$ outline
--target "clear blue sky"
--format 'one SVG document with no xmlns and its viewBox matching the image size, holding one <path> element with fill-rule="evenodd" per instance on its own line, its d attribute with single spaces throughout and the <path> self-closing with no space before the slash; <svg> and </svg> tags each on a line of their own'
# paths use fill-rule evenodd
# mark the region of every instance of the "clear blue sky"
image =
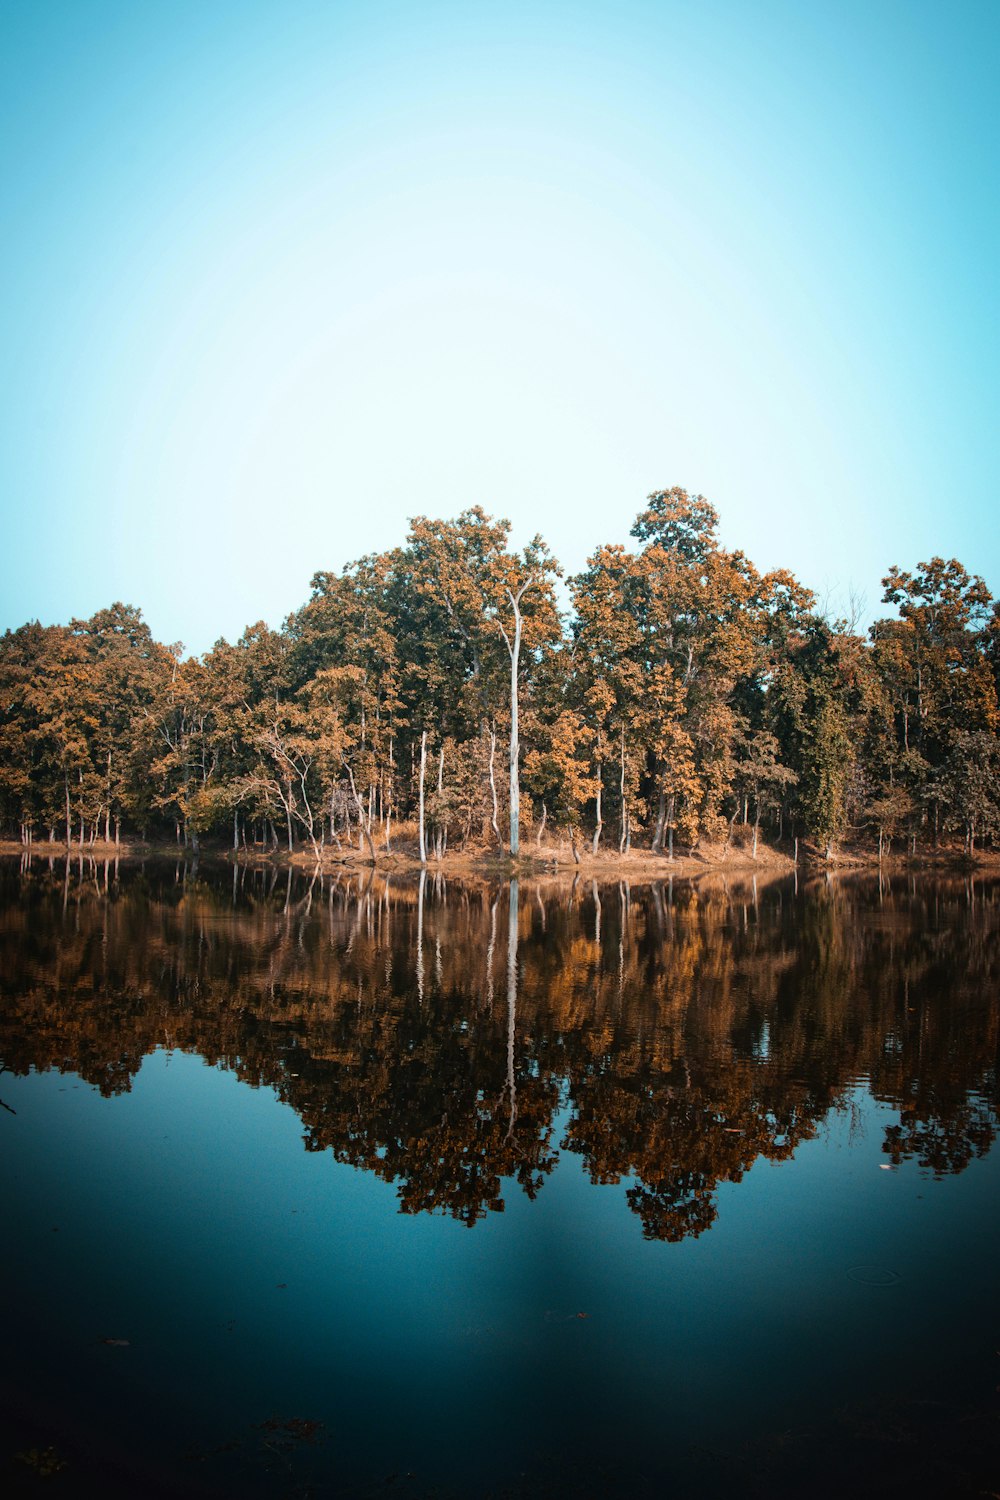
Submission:
<svg viewBox="0 0 1000 1500">
<path fill-rule="evenodd" d="M 156 634 L 199 652 L 262 616 L 275 624 L 307 597 L 312 572 L 402 541 L 410 514 L 453 515 L 474 502 L 512 519 L 518 543 L 539 529 L 570 571 L 601 541 L 623 541 L 647 491 L 677 483 L 707 495 L 721 511 L 723 541 L 843 599 L 851 586 L 878 612 L 880 574 L 936 553 L 956 555 L 1000 594 L 1000 528 L 997 524 L 1000 207 L 1000 2 L 984 0 L 718 0 L 476 4 L 295 0 L 0 0 L 0 493 L 3 510 L 2 627 L 88 614 L 117 598 L 140 605 Z"/>
</svg>

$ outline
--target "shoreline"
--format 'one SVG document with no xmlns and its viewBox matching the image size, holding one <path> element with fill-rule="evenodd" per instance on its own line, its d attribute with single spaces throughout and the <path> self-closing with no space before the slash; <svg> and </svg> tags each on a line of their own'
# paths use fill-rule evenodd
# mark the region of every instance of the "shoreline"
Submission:
<svg viewBox="0 0 1000 1500">
<path fill-rule="evenodd" d="M 455 852 L 421 863 L 416 848 L 380 849 L 374 865 L 367 850 L 325 848 L 318 863 L 310 849 L 283 850 L 241 849 L 206 842 L 198 851 L 178 845 L 132 840 L 118 844 L 99 841 L 82 846 L 47 840 L 27 844 L 12 840 L 0 840 L 0 857 L 38 859 L 97 861 L 159 859 L 220 861 L 231 864 L 327 873 L 349 870 L 385 874 L 403 873 L 503 878 L 585 877 L 592 879 L 633 879 L 646 882 L 675 878 L 694 881 L 707 876 L 765 877 L 769 880 L 795 874 L 904 873 L 1000 873 L 1000 851 L 975 852 L 971 857 L 963 848 L 941 848 L 881 857 L 873 850 L 852 848 L 836 851 L 828 858 L 811 848 L 800 845 L 798 863 L 790 854 L 760 842 L 756 859 L 745 848 L 709 846 L 670 857 L 649 851 L 583 853 L 576 862 L 568 845 L 545 845 L 522 854 L 517 860 L 489 849 Z"/>
</svg>

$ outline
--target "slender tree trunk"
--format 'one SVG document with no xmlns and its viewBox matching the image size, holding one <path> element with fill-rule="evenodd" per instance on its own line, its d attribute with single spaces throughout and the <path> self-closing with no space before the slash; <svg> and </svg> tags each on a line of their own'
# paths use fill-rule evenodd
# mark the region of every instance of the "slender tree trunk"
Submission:
<svg viewBox="0 0 1000 1500">
<path fill-rule="evenodd" d="M 519 815 L 520 799 L 519 776 L 518 687 L 518 672 L 522 622 L 519 604 L 520 592 L 517 597 L 511 596 L 515 617 L 515 625 L 513 645 L 511 652 L 511 710 L 510 757 L 510 807 L 509 811 L 510 833 L 510 852 L 512 859 L 519 856 Z"/>
<path fill-rule="evenodd" d="M 439 750 L 437 784 L 439 820 L 443 812 L 443 778 L 445 751 L 443 740 Z M 447 833 L 446 824 L 439 821 L 435 836 L 435 856 L 438 863 L 442 860 L 447 841 Z"/>
<path fill-rule="evenodd" d="M 602 785 L 599 778 L 595 800 L 595 828 L 592 845 L 592 854 L 597 855 L 603 826 L 602 815 Z M 600 779 L 600 765 L 599 767 L 599 777 Z"/>
<path fill-rule="evenodd" d="M 546 805 L 543 800 L 542 805 L 542 815 L 536 837 L 536 847 L 540 848 L 546 823 L 547 812 Z"/>
<path fill-rule="evenodd" d="M 64 777 L 65 799 L 66 831 L 67 854 L 70 852 L 72 841 L 71 811 L 68 772 Z"/>
<path fill-rule="evenodd" d="M 494 768 L 496 741 L 495 726 L 491 723 L 489 731 L 490 746 L 489 759 L 489 775 L 492 803 L 492 830 L 497 841 L 499 847 L 502 853 L 504 847 L 498 824 L 498 801 Z"/>
<path fill-rule="evenodd" d="M 427 860 L 425 828 L 425 783 L 426 761 L 426 745 L 427 733 L 425 728 L 421 735 L 419 775 L 419 851 L 421 864 L 426 866 Z"/>
<path fill-rule="evenodd" d="M 374 867 L 377 862 L 376 852 L 371 833 L 370 818 L 366 816 L 364 804 L 357 790 L 352 771 L 350 765 L 345 765 L 359 816 L 360 828 L 368 847 L 371 863 Z"/>
<path fill-rule="evenodd" d="M 625 847 L 628 816 L 626 796 L 626 770 L 624 724 L 622 725 L 620 739 L 620 786 L 621 826 L 619 844 L 619 854 L 622 855 Z"/>
</svg>

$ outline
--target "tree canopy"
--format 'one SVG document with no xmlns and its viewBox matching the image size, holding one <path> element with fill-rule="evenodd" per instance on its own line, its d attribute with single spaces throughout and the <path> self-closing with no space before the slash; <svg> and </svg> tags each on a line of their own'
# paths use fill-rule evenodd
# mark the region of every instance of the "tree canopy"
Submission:
<svg viewBox="0 0 1000 1500">
<path fill-rule="evenodd" d="M 351 841 L 375 859 L 401 824 L 420 820 L 422 854 L 484 842 L 518 852 L 520 838 L 548 832 L 626 850 L 645 840 L 657 853 L 731 838 L 736 824 L 776 837 L 811 839 L 826 851 L 848 836 L 876 839 L 881 852 L 895 840 L 959 838 L 970 851 L 1000 834 L 1000 609 L 981 578 L 942 557 L 886 572 L 883 603 L 895 608 L 866 633 L 819 610 L 813 595 L 786 570 L 761 573 L 744 553 L 721 546 L 716 508 L 676 487 L 652 493 L 631 529 L 636 548 L 601 544 L 559 596 L 559 567 L 540 536 L 516 552 L 509 523 L 473 506 L 452 520 L 415 517 L 401 546 L 313 576 L 310 598 L 276 630 L 260 622 L 196 659 L 154 640 L 138 609 L 119 603 L 63 627 L 28 623 L 0 638 L 0 826 L 9 836 L 83 844 L 128 836 L 173 836 L 195 847 L 206 836 L 321 851 Z"/>
</svg>

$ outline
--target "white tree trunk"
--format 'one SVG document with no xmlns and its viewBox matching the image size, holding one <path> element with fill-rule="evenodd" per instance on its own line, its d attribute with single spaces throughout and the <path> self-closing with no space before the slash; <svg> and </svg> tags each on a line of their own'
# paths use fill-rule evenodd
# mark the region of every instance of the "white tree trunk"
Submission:
<svg viewBox="0 0 1000 1500">
<path fill-rule="evenodd" d="M 513 644 L 511 651 L 511 723 L 510 746 L 510 852 L 512 859 L 519 856 L 519 764 L 518 699 L 518 672 L 521 637 L 521 615 L 519 605 L 522 589 L 516 597 L 511 595 L 515 618 L 515 626 Z"/>
<path fill-rule="evenodd" d="M 427 861 L 425 830 L 425 783 L 426 761 L 426 728 L 421 733 L 420 767 L 419 772 L 419 849 L 421 865 L 426 865 Z"/>
<path fill-rule="evenodd" d="M 494 767 L 496 743 L 496 736 L 495 727 L 491 724 L 489 732 L 490 743 L 489 760 L 489 774 L 492 802 L 492 829 L 502 853 L 503 843 L 498 824 L 498 803 Z"/>
</svg>

